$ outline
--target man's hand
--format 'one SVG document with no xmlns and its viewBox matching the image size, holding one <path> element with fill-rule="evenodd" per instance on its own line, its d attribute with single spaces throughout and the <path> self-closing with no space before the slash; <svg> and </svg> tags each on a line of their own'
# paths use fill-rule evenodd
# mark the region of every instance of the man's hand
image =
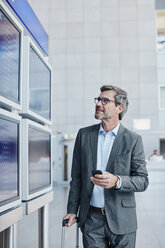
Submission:
<svg viewBox="0 0 165 248">
<path fill-rule="evenodd" d="M 101 174 L 96 174 L 95 177 L 91 177 L 91 181 L 95 184 L 104 188 L 109 189 L 115 187 L 118 180 L 118 177 L 108 172 L 104 172 Z"/>
<path fill-rule="evenodd" d="M 65 215 L 63 219 L 69 219 L 68 223 L 67 223 L 64 225 L 68 227 L 73 225 L 76 221 L 76 215 L 74 214 L 68 214 L 66 215 Z"/>
</svg>

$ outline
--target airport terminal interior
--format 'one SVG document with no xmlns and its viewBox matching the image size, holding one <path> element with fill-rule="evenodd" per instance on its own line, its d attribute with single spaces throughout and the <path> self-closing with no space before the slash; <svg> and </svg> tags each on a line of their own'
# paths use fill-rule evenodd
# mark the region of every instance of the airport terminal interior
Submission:
<svg viewBox="0 0 165 248">
<path fill-rule="evenodd" d="M 71 176 L 72 158 L 75 140 L 77 133 L 80 128 L 99 123 L 94 117 L 95 107 L 94 98 L 99 96 L 101 85 L 111 84 L 122 88 L 128 93 L 129 105 L 128 110 L 121 122 L 127 128 L 141 135 L 143 142 L 146 162 L 149 175 L 149 188 L 144 192 L 136 193 L 136 202 L 138 225 L 136 248 L 165 248 L 165 137 L 165 0 L 25 0 L 0 0 L 0 248 L 61 248 L 62 218 L 66 213 L 67 201 Z M 65 247 L 75 247 L 76 225 L 65 229 Z M 80 230 L 80 247 L 83 247 Z"/>
<path fill-rule="evenodd" d="M 164 233 L 165 227 L 165 201 L 164 197 L 165 191 L 165 183 L 164 179 L 165 175 L 165 162 L 150 162 L 147 167 L 148 169 L 150 182 L 149 187 L 146 192 L 138 193 L 136 195 L 137 210 L 138 222 L 138 228 L 137 235 L 136 248 L 165 248 L 165 237 Z M 61 185 L 54 185 L 54 199 L 52 203 L 50 203 L 50 248 L 61 247 L 62 221 L 62 219 L 66 212 L 66 204 L 68 193 L 68 185 L 63 184 Z M 35 212 L 30 216 L 19 222 L 18 229 L 19 236 L 18 239 L 18 248 L 36 248 L 38 244 L 36 238 L 38 234 L 37 224 L 38 218 L 37 212 Z M 74 225 L 69 228 L 65 228 L 65 248 L 75 247 L 76 233 L 76 226 Z M 79 231 L 80 243 L 80 247 L 82 247 L 81 231 Z M 34 225 L 31 223 L 35 223 Z"/>
</svg>

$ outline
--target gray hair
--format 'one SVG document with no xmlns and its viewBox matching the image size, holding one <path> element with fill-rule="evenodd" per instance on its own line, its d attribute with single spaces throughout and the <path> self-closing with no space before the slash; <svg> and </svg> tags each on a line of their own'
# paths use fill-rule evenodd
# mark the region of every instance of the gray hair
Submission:
<svg viewBox="0 0 165 248">
<path fill-rule="evenodd" d="M 116 95 L 114 96 L 115 100 L 115 105 L 118 106 L 116 105 L 121 105 L 123 106 L 123 110 L 119 115 L 119 120 L 121 120 L 124 115 L 127 111 L 129 102 L 128 103 L 127 92 L 118 87 L 111 85 L 104 85 L 100 88 L 101 92 L 109 90 L 112 90 L 116 92 Z"/>
</svg>

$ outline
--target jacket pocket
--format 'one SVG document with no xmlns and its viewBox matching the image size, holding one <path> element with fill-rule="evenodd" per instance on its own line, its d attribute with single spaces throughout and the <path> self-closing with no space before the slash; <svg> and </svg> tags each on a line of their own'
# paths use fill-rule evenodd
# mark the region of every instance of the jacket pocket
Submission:
<svg viewBox="0 0 165 248">
<path fill-rule="evenodd" d="M 122 206 L 128 208 L 132 208 L 136 207 L 136 203 L 134 199 L 125 199 L 121 200 L 121 202 Z"/>
</svg>

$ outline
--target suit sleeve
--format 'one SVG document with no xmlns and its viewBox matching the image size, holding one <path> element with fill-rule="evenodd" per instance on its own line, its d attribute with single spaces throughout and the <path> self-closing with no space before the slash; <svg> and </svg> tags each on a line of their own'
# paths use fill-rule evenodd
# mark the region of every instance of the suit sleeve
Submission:
<svg viewBox="0 0 165 248">
<path fill-rule="evenodd" d="M 122 180 L 122 184 L 120 190 L 119 188 L 120 191 L 131 192 L 141 192 L 146 190 L 148 186 L 148 175 L 146 167 L 145 157 L 144 153 L 142 140 L 141 136 L 138 136 L 134 147 L 132 151 L 131 161 L 130 172 L 130 176 L 120 176 Z"/>
<path fill-rule="evenodd" d="M 70 188 L 68 200 L 67 209 L 67 213 L 77 214 L 79 208 L 80 202 L 81 184 L 82 180 L 81 179 L 81 143 L 80 130 L 77 135 L 77 137 L 75 143 L 73 155 L 72 168 L 71 175 L 72 179 L 70 184 Z"/>
</svg>

